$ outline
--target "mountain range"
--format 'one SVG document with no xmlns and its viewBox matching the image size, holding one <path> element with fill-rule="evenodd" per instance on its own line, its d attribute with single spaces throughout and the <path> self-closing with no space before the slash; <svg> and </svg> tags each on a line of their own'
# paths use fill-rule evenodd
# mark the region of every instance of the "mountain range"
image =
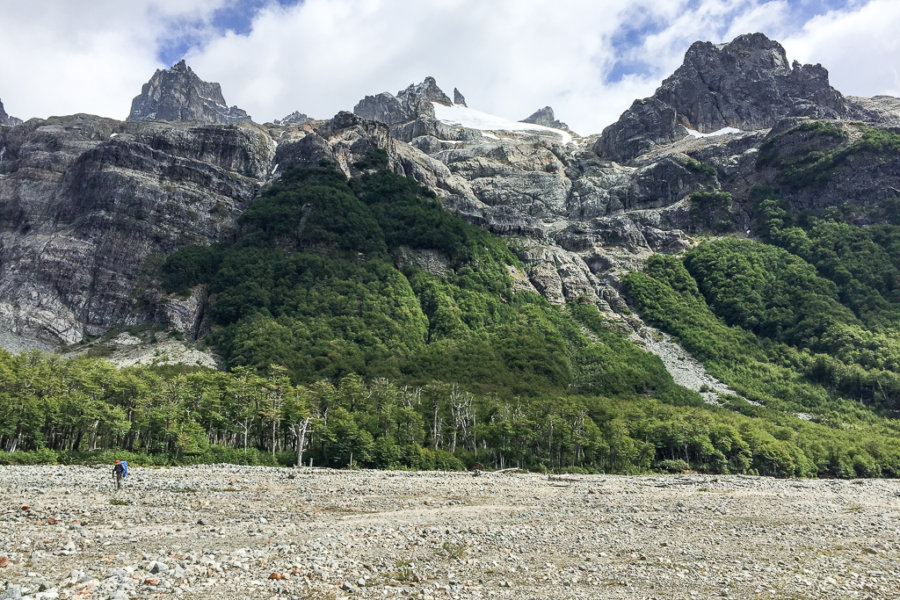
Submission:
<svg viewBox="0 0 900 600">
<path fill-rule="evenodd" d="M 896 414 L 900 406 L 900 253 L 900 99 L 845 97 L 830 85 L 825 67 L 788 62 L 783 47 L 761 34 L 748 34 L 723 45 L 697 41 L 687 50 L 683 64 L 648 98 L 638 100 L 601 134 L 579 136 L 546 107 L 517 122 L 470 108 L 459 89 L 447 95 L 431 76 L 398 92 L 373 94 L 330 119 L 311 119 L 298 111 L 274 123 L 255 124 L 242 109 L 227 106 L 219 84 L 204 82 L 183 62 L 156 72 L 134 100 L 126 122 L 83 114 L 18 122 L 0 111 L 0 344 L 12 351 L 35 349 L 106 354 L 122 364 L 184 362 L 230 368 L 284 366 L 295 383 L 356 375 L 402 382 L 442 382 L 504 397 L 534 390 L 614 396 L 636 392 L 620 361 L 593 355 L 593 343 L 639 362 L 647 351 L 660 358 L 661 372 L 636 378 L 648 394 L 681 399 L 681 385 L 713 405 L 760 418 L 858 422 L 857 405 L 871 411 L 890 450 L 868 451 L 885 474 L 898 455 Z M 761 369 L 783 383 L 759 382 Z"/>
</svg>

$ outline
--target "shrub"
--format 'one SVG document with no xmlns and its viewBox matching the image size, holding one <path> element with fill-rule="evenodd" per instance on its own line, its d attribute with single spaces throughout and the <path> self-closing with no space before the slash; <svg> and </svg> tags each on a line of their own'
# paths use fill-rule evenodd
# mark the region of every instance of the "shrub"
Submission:
<svg viewBox="0 0 900 600">
<path fill-rule="evenodd" d="M 669 459 L 658 461 L 655 466 L 655 470 L 665 471 L 671 473 L 680 473 L 691 470 L 690 464 L 681 459 Z"/>
<path fill-rule="evenodd" d="M 56 464 L 59 462 L 57 453 L 51 449 L 45 448 L 29 451 L 17 451 L 10 453 L 0 450 L 0 464 L 40 465 L 43 464 Z"/>
</svg>

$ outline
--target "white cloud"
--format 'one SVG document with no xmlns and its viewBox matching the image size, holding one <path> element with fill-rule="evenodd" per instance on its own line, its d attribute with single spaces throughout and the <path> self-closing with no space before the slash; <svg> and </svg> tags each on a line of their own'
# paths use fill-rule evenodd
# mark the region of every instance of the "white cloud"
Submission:
<svg viewBox="0 0 900 600">
<path fill-rule="evenodd" d="M 810 20 L 800 30 L 782 40 L 790 59 L 806 63 L 820 63 L 829 70 L 831 84 L 843 93 L 849 95 L 870 96 L 880 94 L 900 96 L 900 65 L 896 60 L 900 53 L 900 3 L 895 0 L 875 0 L 848 10 L 834 11 Z"/>
<path fill-rule="evenodd" d="M 156 58 L 158 42 L 172 34 L 175 24 L 204 19 L 226 0 L 157 0 L 153 2 L 109 0 L 30 2 L 3 0 L 0 23 L 0 77 L 0 97 L 8 113 L 23 118 L 87 112 L 120 118 L 127 116 L 131 101 L 155 69 L 162 67 Z"/>
<path fill-rule="evenodd" d="M 341 109 L 349 110 L 363 95 L 399 90 L 432 74 L 449 94 L 457 86 L 480 109 L 520 119 L 546 104 L 553 104 L 560 116 L 567 116 L 566 106 L 584 103 L 587 96 L 598 112 L 603 110 L 602 67 L 612 59 L 611 50 L 603 38 L 612 35 L 620 23 L 616 15 L 628 6 L 628 1 L 600 3 L 589 1 L 569 2 L 554 7 L 545 2 L 446 0 L 440 2 L 353 0 L 337 3 L 324 0 L 309 0 L 291 9 L 272 8 L 259 15 L 249 36 L 230 36 L 214 41 L 188 59 L 201 76 L 221 81 L 228 101 L 244 108 L 258 119 L 272 119 L 297 109 L 317 117 L 328 117 Z"/>
<path fill-rule="evenodd" d="M 248 35 L 217 34 L 209 24 L 214 9 L 238 0 L 55 1 L 42 3 L 1 0 L 0 35 L 0 94 L 8 113 L 24 118 L 83 111 L 124 118 L 134 97 L 160 64 L 157 57 L 162 44 L 189 34 L 201 45 L 186 57 L 201 78 L 221 82 L 226 100 L 247 110 L 257 121 L 272 120 L 296 110 L 321 118 L 352 107 L 364 95 L 386 91 L 395 92 L 432 74 L 448 94 L 457 86 L 474 108 L 517 120 L 548 104 L 579 133 L 595 133 L 617 118 L 636 98 L 647 96 L 679 65 L 686 48 L 695 40 L 727 41 L 740 33 L 760 30 L 785 43 L 790 58 L 825 64 L 837 89 L 853 94 L 900 93 L 900 79 L 893 59 L 900 49 L 900 4 L 892 0 L 851 1 L 851 7 L 801 23 L 790 22 L 796 5 L 785 0 L 603 0 L 430 0 L 308 0 L 286 9 L 274 3 L 257 14 Z M 649 68 L 607 84 L 606 78 L 618 59 Z M 632 45 L 612 43 L 626 27 L 634 32 Z"/>
</svg>

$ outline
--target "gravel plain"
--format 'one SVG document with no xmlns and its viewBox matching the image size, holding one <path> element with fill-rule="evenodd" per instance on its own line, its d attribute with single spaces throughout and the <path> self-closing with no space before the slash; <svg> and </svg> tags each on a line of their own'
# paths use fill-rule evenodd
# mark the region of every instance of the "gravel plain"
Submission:
<svg viewBox="0 0 900 600">
<path fill-rule="evenodd" d="M 115 493 L 110 467 L 48 466 L 3 466 L 0 475 L 0 599 L 212 598 L 216 600 L 286 598 L 543 598 L 678 599 L 711 598 L 810 599 L 837 598 L 900 599 L 900 482 L 893 480 L 785 480 L 738 476 L 672 475 L 631 476 L 552 476 L 514 472 L 484 473 L 345 471 L 219 465 L 160 469 L 131 467 L 125 489 Z"/>
</svg>

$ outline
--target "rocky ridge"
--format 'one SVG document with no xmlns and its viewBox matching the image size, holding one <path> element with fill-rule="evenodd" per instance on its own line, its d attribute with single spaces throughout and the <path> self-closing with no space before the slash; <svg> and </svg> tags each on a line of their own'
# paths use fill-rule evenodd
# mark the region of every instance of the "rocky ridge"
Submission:
<svg viewBox="0 0 900 600">
<path fill-rule="evenodd" d="M 123 599 L 169 597 L 239 599 L 248 597 L 349 598 L 675 598 L 895 598 L 900 579 L 896 565 L 900 555 L 900 491 L 895 480 L 798 480 L 737 476 L 663 475 L 631 477 L 598 475 L 564 476 L 512 473 L 389 472 L 267 468 L 227 465 L 150 469 L 132 465 L 123 491 L 113 492 L 110 466 L 1 466 L 0 481 L 5 496 L 0 515 L 0 598 L 7 600 Z"/>
<path fill-rule="evenodd" d="M 220 84 L 202 81 L 182 59 L 169 69 L 156 71 L 149 81 L 142 87 L 141 94 L 134 98 L 128 120 L 133 121 L 195 121 L 205 123 L 216 123 L 229 124 L 252 121 L 245 111 L 235 106 L 228 107 L 222 94 Z"/>
</svg>

